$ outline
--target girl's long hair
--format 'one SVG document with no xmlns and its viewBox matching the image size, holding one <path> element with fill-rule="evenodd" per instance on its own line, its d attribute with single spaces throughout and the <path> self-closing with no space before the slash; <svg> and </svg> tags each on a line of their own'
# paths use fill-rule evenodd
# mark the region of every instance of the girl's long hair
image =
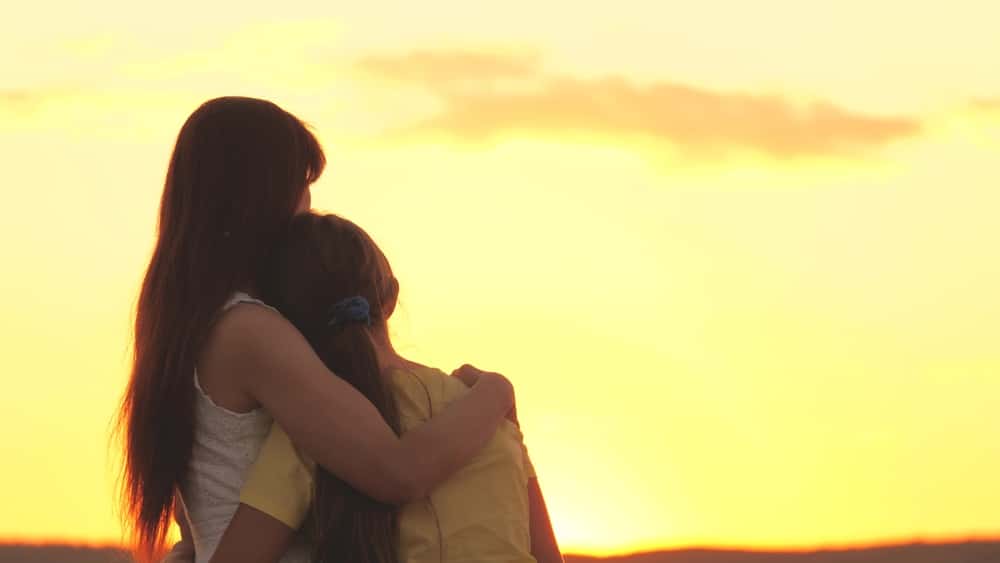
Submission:
<svg viewBox="0 0 1000 563">
<path fill-rule="evenodd" d="M 267 258 L 292 218 L 307 186 L 320 176 L 326 161 L 318 141 L 299 120 L 270 102 L 248 98 L 228 97 L 207 101 L 188 118 L 181 129 L 169 163 L 160 206 L 156 244 L 141 287 L 134 326 L 134 355 L 130 379 L 119 411 L 117 429 L 123 443 L 122 498 L 123 516 L 139 562 L 150 561 L 163 546 L 174 507 L 175 493 L 186 479 L 194 432 L 194 387 L 192 379 L 197 355 L 215 316 L 233 291 L 258 284 Z"/>
<path fill-rule="evenodd" d="M 384 329 L 387 317 L 395 303 L 398 287 L 387 260 L 369 236 L 354 223 L 334 215 L 310 214 L 295 216 L 283 245 L 278 250 L 264 288 L 265 298 L 280 310 L 303 334 L 330 370 L 356 388 L 373 403 L 393 430 L 400 432 L 398 409 L 393 395 L 381 375 L 372 336 L 372 329 Z M 397 561 L 398 525 L 396 508 L 373 500 L 318 466 L 316 475 L 313 507 L 309 521 L 314 563 L 393 563 Z M 330 327 L 332 309 L 336 303 L 354 296 L 364 297 L 370 304 L 371 326 L 361 321 Z"/>
</svg>

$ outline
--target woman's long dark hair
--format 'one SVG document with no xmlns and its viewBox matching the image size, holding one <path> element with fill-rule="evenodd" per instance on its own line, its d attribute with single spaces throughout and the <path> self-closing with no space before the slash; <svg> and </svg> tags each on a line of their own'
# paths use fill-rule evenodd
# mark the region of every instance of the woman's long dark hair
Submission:
<svg viewBox="0 0 1000 563">
<path fill-rule="evenodd" d="M 331 371 L 351 384 L 370 400 L 397 434 L 400 430 L 397 406 L 393 396 L 381 375 L 372 336 L 372 329 L 384 329 L 387 317 L 395 303 L 398 287 L 387 260 L 369 236 L 354 223 L 334 215 L 310 214 L 294 217 L 284 244 L 279 247 L 263 287 L 265 298 L 276 307 L 299 329 Z M 315 483 L 315 493 L 310 523 L 315 563 L 393 563 L 397 562 L 398 526 L 396 508 L 376 502 L 318 466 Z M 337 326 L 329 326 L 334 305 L 342 300 L 360 295 L 370 303 L 371 325 L 355 322 Z"/>
<path fill-rule="evenodd" d="M 160 206 L 156 244 L 139 294 L 134 329 L 134 354 L 131 376 L 119 411 L 118 428 L 124 447 L 122 498 L 125 519 L 139 562 L 150 561 L 163 546 L 174 506 L 175 492 L 187 477 L 194 429 L 194 388 L 192 380 L 196 357 L 216 315 L 232 292 L 258 284 L 268 257 L 290 221 L 308 185 L 320 176 L 326 161 L 318 141 L 298 119 L 268 101 L 230 96 L 207 101 L 188 118 L 180 132 L 170 160 Z"/>
</svg>

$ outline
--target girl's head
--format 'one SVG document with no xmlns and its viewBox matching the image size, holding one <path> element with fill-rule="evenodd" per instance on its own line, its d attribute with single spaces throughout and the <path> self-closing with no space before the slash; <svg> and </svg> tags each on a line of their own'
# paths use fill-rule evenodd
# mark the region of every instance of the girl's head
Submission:
<svg viewBox="0 0 1000 563">
<path fill-rule="evenodd" d="M 196 355 L 215 315 L 232 292 L 257 286 L 269 255 L 294 215 L 309 203 L 309 185 L 321 175 L 326 160 L 318 142 L 300 120 L 270 102 L 250 98 L 228 97 L 207 101 L 190 116 L 181 128 L 170 161 L 160 205 L 157 239 L 138 299 L 134 335 L 134 358 L 130 381 L 124 397 L 119 420 L 125 450 L 123 474 L 124 509 L 140 560 L 148 560 L 163 543 L 172 509 L 175 490 L 187 473 L 193 436 L 193 372 Z"/>
<path fill-rule="evenodd" d="M 307 212 L 293 219 L 268 268 L 268 274 L 262 278 L 265 284 L 263 288 L 267 299 L 298 327 L 309 333 L 322 328 L 330 321 L 331 310 L 335 304 L 347 298 L 361 296 L 370 304 L 371 329 L 383 329 L 395 308 L 399 286 L 386 257 L 367 233 L 353 222 L 333 214 L 321 215 Z"/>
<path fill-rule="evenodd" d="M 338 216 L 307 213 L 294 218 L 270 265 L 262 287 L 267 300 L 281 311 L 303 334 L 330 370 L 356 388 L 374 404 L 391 427 L 399 433 L 398 411 L 394 398 L 380 372 L 376 350 L 376 339 L 386 338 L 386 321 L 393 312 L 398 294 L 398 284 L 384 255 L 368 235 L 357 225 Z M 318 468 L 311 521 L 312 542 L 315 547 L 313 560 L 318 563 L 392 563 L 396 561 L 397 525 L 395 507 L 382 505 L 359 493 L 330 473 Z M 369 304 L 370 323 L 362 321 L 330 324 L 336 304 L 355 297 L 363 297 Z"/>
</svg>

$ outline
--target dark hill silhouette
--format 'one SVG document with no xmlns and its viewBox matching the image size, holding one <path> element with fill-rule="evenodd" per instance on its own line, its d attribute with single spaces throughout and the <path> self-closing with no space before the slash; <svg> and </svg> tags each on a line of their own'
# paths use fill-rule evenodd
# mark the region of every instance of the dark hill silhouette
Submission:
<svg viewBox="0 0 1000 563">
<path fill-rule="evenodd" d="M 128 563 L 131 558 L 122 550 L 110 547 L 93 547 L 62 545 L 0 544 L 0 563 Z"/>
<path fill-rule="evenodd" d="M 659 551 L 606 558 L 599 558 L 570 555 L 566 557 L 567 563 L 808 563 L 1000 563 L 1000 541 L 970 541 L 959 543 L 915 544 L 808 551 L 755 551 L 711 549 L 686 549 Z"/>
<path fill-rule="evenodd" d="M 659 551 L 602 558 L 573 555 L 566 556 L 566 563 L 1000 563 L 1000 540 L 994 541 L 973 541 L 954 543 L 920 543 L 875 547 L 851 548 L 809 551 L 758 551 L 707 549 L 684 549 Z M 103 548 L 59 545 L 0 544 L 0 563 L 129 563 L 129 557 L 121 550 L 110 547 Z"/>
</svg>

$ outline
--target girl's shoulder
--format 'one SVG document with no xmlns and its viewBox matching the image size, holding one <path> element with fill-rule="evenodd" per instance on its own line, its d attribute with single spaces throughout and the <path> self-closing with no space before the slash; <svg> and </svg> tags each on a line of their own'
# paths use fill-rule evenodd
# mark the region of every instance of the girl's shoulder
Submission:
<svg viewBox="0 0 1000 563">
<path fill-rule="evenodd" d="M 395 367 L 390 370 L 392 377 L 393 384 L 404 411 L 408 405 L 421 412 L 424 417 L 428 417 L 448 403 L 469 391 L 462 381 L 445 373 L 439 369 L 410 362 L 406 367 Z"/>
<path fill-rule="evenodd" d="M 433 389 L 432 396 L 432 400 L 436 403 L 445 404 L 458 398 L 469 391 L 465 383 L 458 378 L 450 375 L 437 368 L 425 366 L 419 368 L 414 370 L 415 374 L 430 388 Z"/>
</svg>

